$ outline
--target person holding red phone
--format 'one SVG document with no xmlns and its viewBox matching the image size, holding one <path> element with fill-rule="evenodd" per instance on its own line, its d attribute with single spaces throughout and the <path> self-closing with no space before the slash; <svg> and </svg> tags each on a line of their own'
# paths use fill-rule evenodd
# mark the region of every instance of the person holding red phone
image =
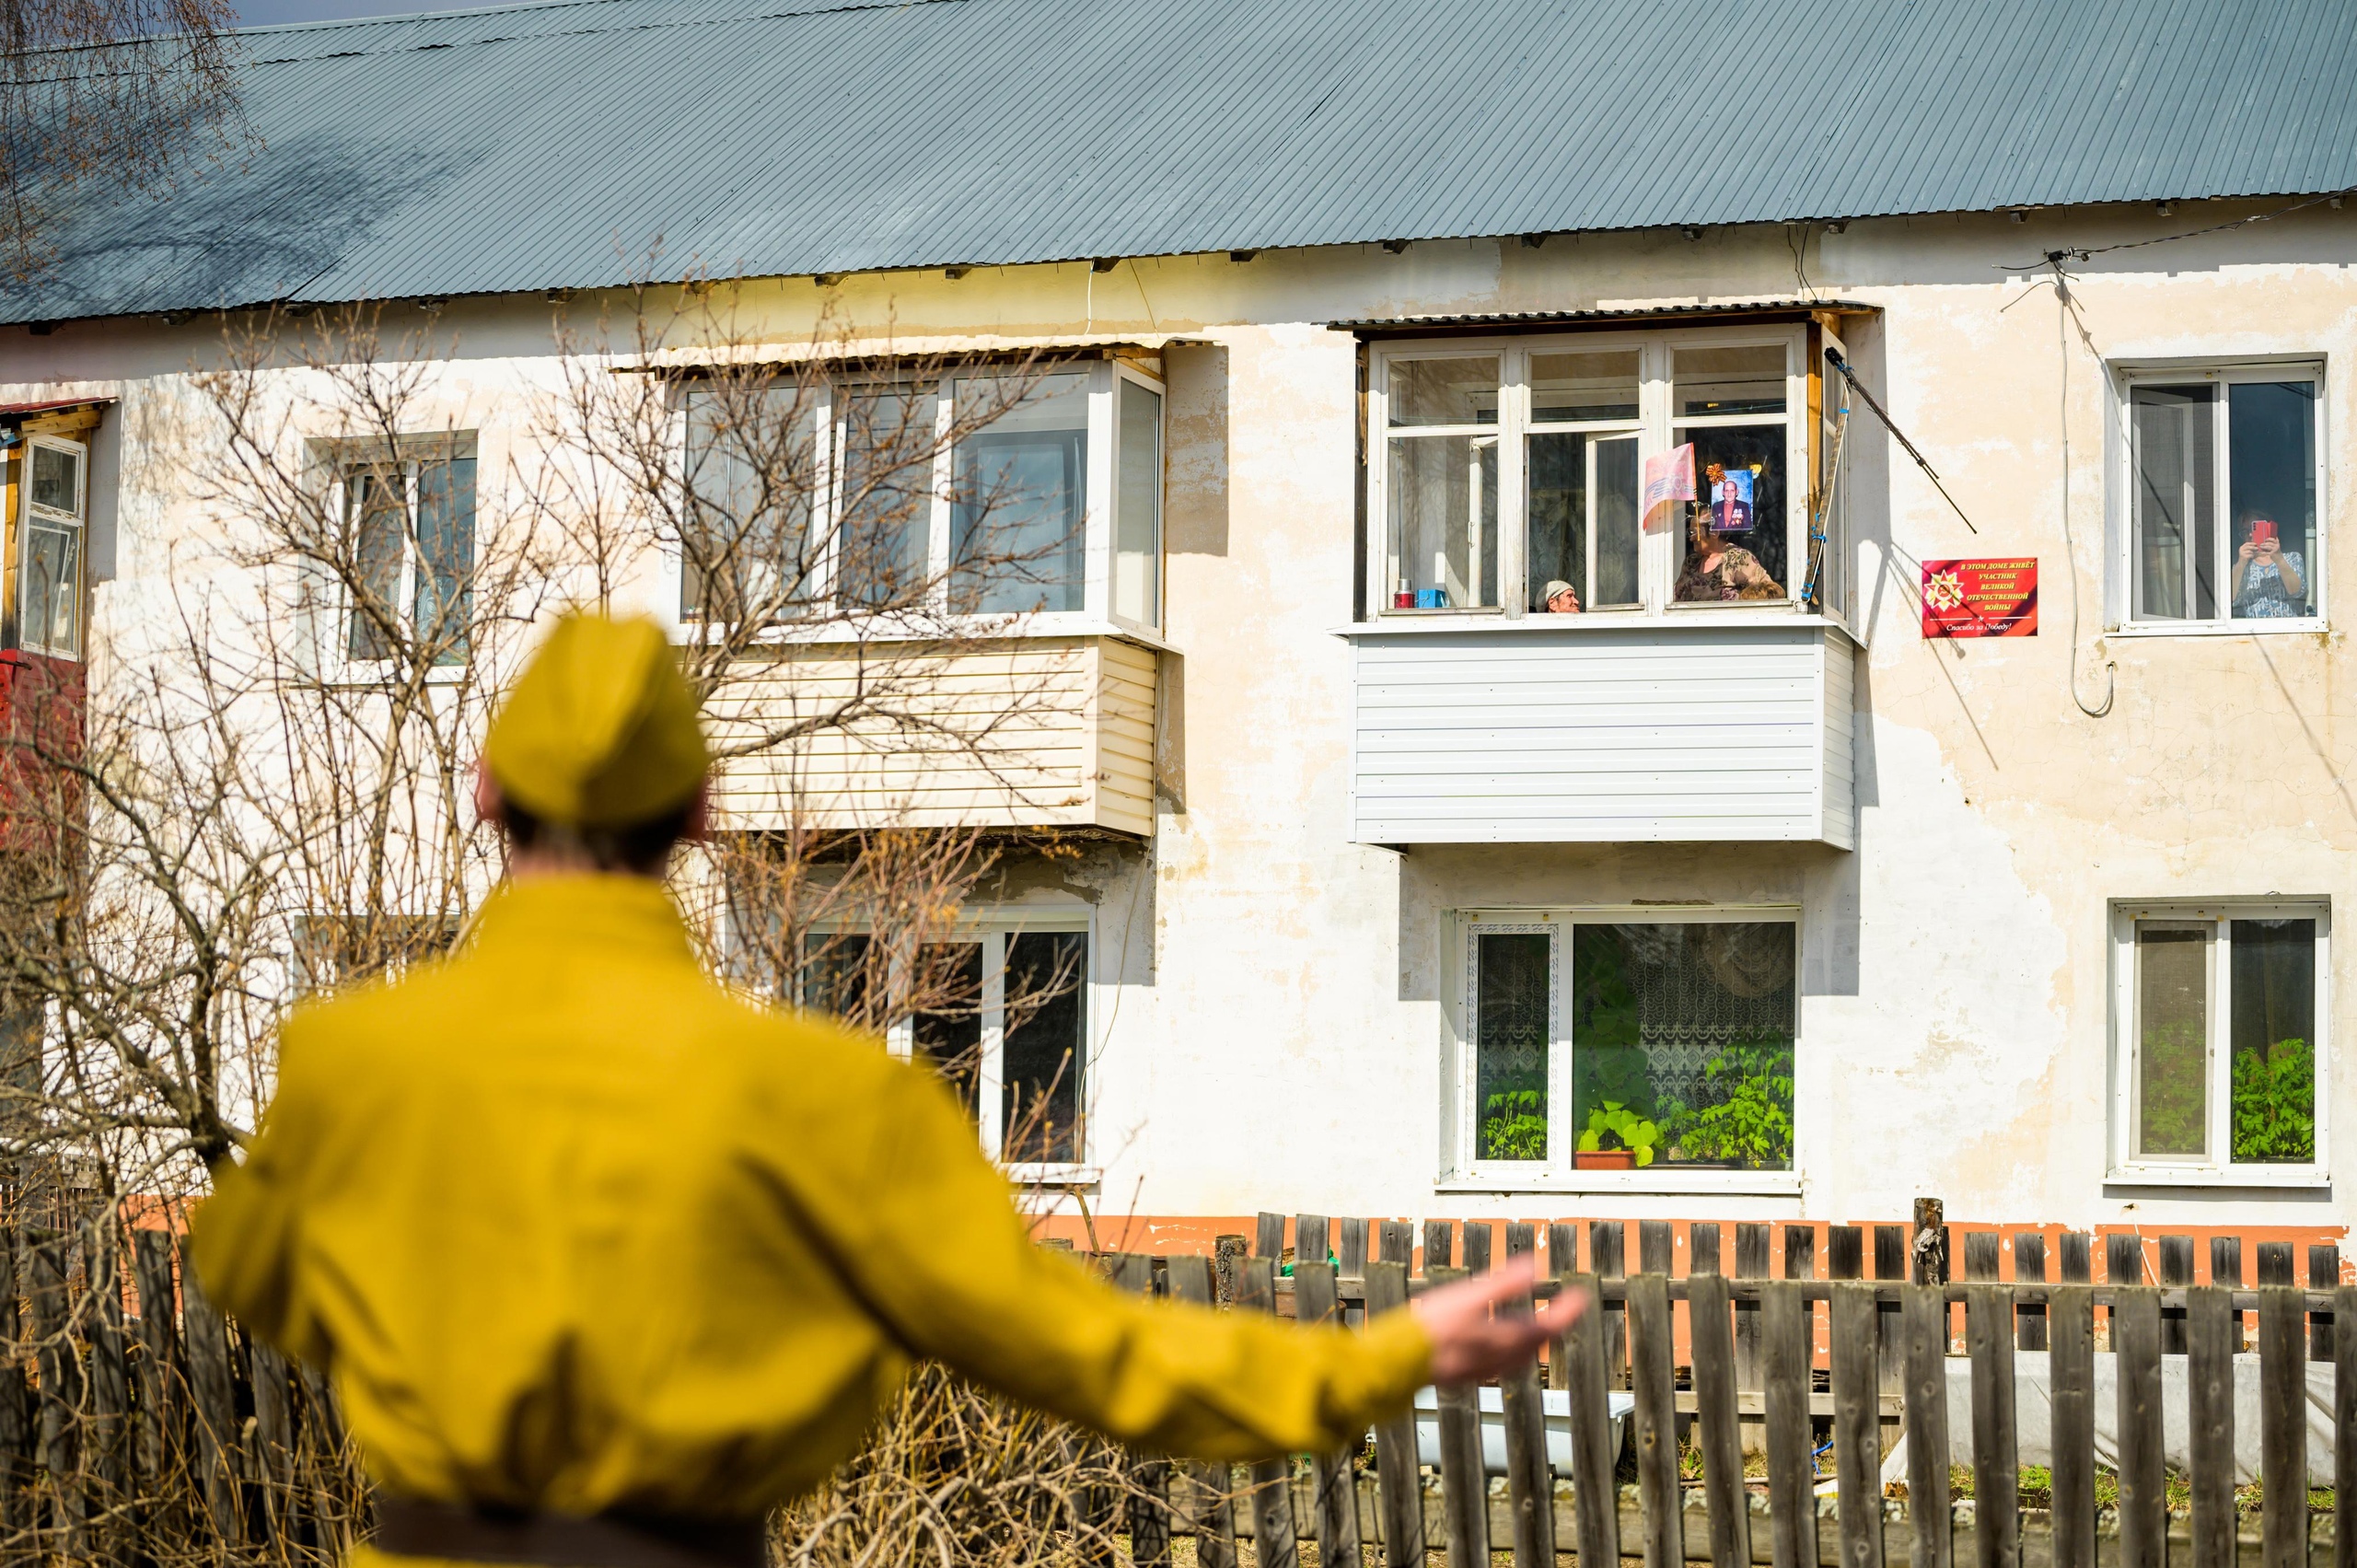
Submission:
<svg viewBox="0 0 2357 1568">
<path fill-rule="evenodd" d="M 2246 508 L 2237 519 L 2247 537 L 2237 551 L 2233 581 L 2233 613 L 2235 618 L 2294 618 L 2307 615 L 2305 560 L 2299 552 L 2283 550 L 2276 522 L 2258 508 Z"/>
</svg>

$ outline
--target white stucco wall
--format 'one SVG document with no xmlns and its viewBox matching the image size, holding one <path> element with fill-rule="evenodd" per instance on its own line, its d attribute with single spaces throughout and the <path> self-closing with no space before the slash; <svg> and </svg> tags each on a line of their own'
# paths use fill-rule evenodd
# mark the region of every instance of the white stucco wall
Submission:
<svg viewBox="0 0 2357 1568">
<path fill-rule="evenodd" d="M 1977 534 L 1861 413 L 1851 459 L 1858 844 L 1417 846 L 1406 853 L 1349 842 L 1349 621 L 1356 577 L 1357 343 L 1325 321 L 1399 315 L 1582 309 L 1796 295 L 1794 237 L 1781 229 L 1414 245 L 1397 257 L 1375 248 L 1061 267 L 743 285 L 734 317 L 784 345 L 807 341 L 822 313 L 894 341 L 1181 335 L 1169 354 L 1167 640 L 1183 654 L 1184 809 L 1165 805 L 1151 852 L 1074 878 L 1097 903 L 1105 1035 L 1094 1070 L 1101 1214 L 1233 1214 L 1261 1208 L 1399 1215 L 1895 1219 L 1915 1195 L 1938 1194 L 1958 1220 L 2340 1226 L 2347 1202 L 2332 1191 L 2157 1191 L 2107 1186 L 2110 900 L 2315 894 L 2348 909 L 2357 829 L 2343 621 L 2357 611 L 2357 423 L 2345 384 L 2357 345 L 2357 214 L 2318 209 L 2233 233 L 2101 255 L 2075 266 L 2067 317 L 2037 260 L 2048 250 L 2160 236 L 2243 213 L 2206 203 L 2197 222 L 2120 210 L 1864 223 L 1800 237 L 1809 286 L 1882 311 L 1845 334 L 1861 372 L 1943 475 Z M 1691 900 L 1799 905 L 1803 963 L 1797 1196 L 1438 1194 L 1445 912 L 1476 906 Z M 2106 364 L 2280 354 L 2326 363 L 2326 523 L 2334 629 L 2319 635 L 2107 635 L 2106 552 L 2120 519 Z M 175 540 L 202 526 L 171 441 L 185 368 L 215 349 L 216 327 L 114 321 L 0 336 L 0 399 L 92 390 L 122 397 L 121 501 L 97 624 L 121 631 L 167 599 Z M 484 489 L 529 439 L 531 390 L 552 384 L 545 306 L 537 301 L 451 302 L 431 323 L 447 355 L 429 371 L 453 421 L 482 431 Z M 1926 643 L 1916 631 L 1915 563 L 1925 557 L 2033 555 L 2040 562 L 2041 629 L 2035 638 Z M 2357 1180 L 2357 1070 L 2343 1066 L 2351 991 L 2336 947 L 2328 1086 L 2331 1170 Z"/>
</svg>

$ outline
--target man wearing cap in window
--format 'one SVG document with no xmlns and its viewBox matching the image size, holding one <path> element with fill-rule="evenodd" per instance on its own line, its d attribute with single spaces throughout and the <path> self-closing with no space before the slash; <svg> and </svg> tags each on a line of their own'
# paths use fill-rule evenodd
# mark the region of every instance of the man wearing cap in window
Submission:
<svg viewBox="0 0 2357 1568">
<path fill-rule="evenodd" d="M 508 696 L 487 738 L 477 803 L 506 832 L 510 872 L 451 957 L 296 1013 L 284 1028 L 277 1096 L 241 1163 L 223 1165 L 194 1224 L 194 1260 L 214 1299 L 249 1329 L 332 1374 L 379 1498 L 380 1533 L 358 1560 L 412 1568 L 421 1561 L 755 1568 L 764 1511 L 817 1484 L 851 1452 L 914 1357 L 931 1357 L 1039 1407 L 1163 1453 L 1234 1459 L 1341 1447 L 1427 1382 L 1479 1379 L 1522 1364 L 1565 1317 L 1491 1318 L 1491 1305 L 1528 1286 L 1527 1266 L 1425 1295 L 1357 1332 L 1134 1300 L 1030 1242 L 1007 1190 L 943 1086 L 865 1039 L 735 996 L 703 976 L 661 877 L 672 848 L 703 830 L 707 755 L 692 697 L 656 624 L 579 615 L 561 621 Z"/>
</svg>

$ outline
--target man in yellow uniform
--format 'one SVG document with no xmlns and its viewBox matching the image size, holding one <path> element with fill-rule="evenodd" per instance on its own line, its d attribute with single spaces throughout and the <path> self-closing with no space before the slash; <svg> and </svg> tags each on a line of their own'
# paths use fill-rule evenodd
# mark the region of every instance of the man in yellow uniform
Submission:
<svg viewBox="0 0 2357 1568">
<path fill-rule="evenodd" d="M 765 1009 L 706 979 L 660 877 L 675 842 L 702 830 L 707 753 L 690 693 L 655 623 L 575 615 L 557 624 L 489 732 L 479 803 L 508 835 L 511 873 L 451 957 L 296 1013 L 284 1027 L 276 1099 L 241 1164 L 224 1164 L 194 1225 L 194 1260 L 213 1298 L 253 1331 L 332 1374 L 380 1500 L 380 1534 L 361 1558 L 406 1568 L 426 1560 L 731 1568 L 760 1563 L 760 1518 L 847 1458 L 914 1357 L 932 1357 L 1028 1402 L 1148 1448 L 1217 1459 L 1329 1449 L 1353 1439 L 1426 1381 L 1476 1379 L 1524 1363 L 1561 1320 L 1492 1316 L 1490 1306 L 1529 1284 L 1524 1269 L 1434 1293 L 1356 1332 L 1133 1300 L 1034 1244 L 966 1119 L 933 1077 L 816 1018 Z"/>
</svg>

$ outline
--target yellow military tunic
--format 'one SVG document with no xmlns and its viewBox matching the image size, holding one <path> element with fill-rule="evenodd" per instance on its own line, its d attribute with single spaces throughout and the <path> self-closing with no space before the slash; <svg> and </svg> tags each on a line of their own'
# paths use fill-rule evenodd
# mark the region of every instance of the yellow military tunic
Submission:
<svg viewBox="0 0 2357 1568">
<path fill-rule="evenodd" d="M 1407 1400 L 1427 1376 L 1429 1343 L 1406 1312 L 1353 1333 L 1132 1300 L 1033 1244 L 961 1110 L 933 1077 L 832 1027 L 755 1005 L 706 980 L 666 891 L 641 877 L 586 875 L 533 879 L 498 891 L 452 958 L 296 1014 L 285 1026 L 277 1097 L 241 1167 L 226 1167 L 194 1222 L 194 1260 L 214 1298 L 254 1331 L 333 1373 L 369 1471 L 392 1494 L 550 1509 L 743 1519 L 815 1485 L 849 1455 L 914 1357 L 933 1357 L 1024 1400 L 1155 1449 L 1218 1459 L 1337 1446 Z"/>
</svg>

